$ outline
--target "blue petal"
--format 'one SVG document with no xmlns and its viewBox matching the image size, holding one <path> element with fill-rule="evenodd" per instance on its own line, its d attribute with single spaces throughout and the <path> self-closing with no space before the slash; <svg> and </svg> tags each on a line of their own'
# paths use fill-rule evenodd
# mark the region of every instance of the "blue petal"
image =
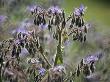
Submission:
<svg viewBox="0 0 110 82">
<path fill-rule="evenodd" d="M 46 71 L 44 68 L 41 68 L 38 70 L 40 75 L 44 75 Z"/>
<path fill-rule="evenodd" d="M 85 9 L 84 5 L 82 3 L 79 8 L 81 12 L 82 10 L 82 13 Z"/>
</svg>

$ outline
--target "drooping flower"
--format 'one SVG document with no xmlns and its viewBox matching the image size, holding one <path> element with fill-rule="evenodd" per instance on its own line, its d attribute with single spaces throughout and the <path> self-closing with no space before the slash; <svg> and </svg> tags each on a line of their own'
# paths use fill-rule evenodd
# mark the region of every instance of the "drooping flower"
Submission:
<svg viewBox="0 0 110 82">
<path fill-rule="evenodd" d="M 57 6 L 53 6 L 49 8 L 48 11 L 49 12 L 53 14 L 58 13 L 62 13 L 62 10 Z"/>
</svg>

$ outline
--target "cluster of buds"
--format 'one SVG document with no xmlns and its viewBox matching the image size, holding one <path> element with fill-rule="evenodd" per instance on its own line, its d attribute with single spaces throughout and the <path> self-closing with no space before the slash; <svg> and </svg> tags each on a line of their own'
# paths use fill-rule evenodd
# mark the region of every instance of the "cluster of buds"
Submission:
<svg viewBox="0 0 110 82">
<path fill-rule="evenodd" d="M 31 12 L 31 13 L 34 17 L 34 24 L 40 26 L 41 25 L 45 25 L 46 23 L 45 17 L 46 13 L 46 12 L 42 7 L 38 6 L 34 5 L 36 6 L 34 6 L 31 8 L 29 8 Z"/>
<path fill-rule="evenodd" d="M 81 42 L 85 42 L 86 41 L 87 31 L 88 29 L 86 25 L 83 16 L 84 18 L 84 13 L 87 7 L 84 7 L 84 5 L 82 5 L 78 8 L 75 8 L 74 12 L 72 12 L 72 14 L 66 19 L 64 10 L 55 5 L 51 7 L 46 11 L 45 9 L 40 8 L 36 6 L 33 11 L 37 11 L 35 10 L 39 11 L 39 13 L 35 12 L 32 13 L 35 13 L 31 15 L 34 15 L 34 24 L 40 27 L 40 28 L 44 28 L 43 29 L 48 27 L 48 30 L 53 32 L 53 38 L 57 40 L 59 39 L 59 34 L 60 30 L 62 32 L 61 36 L 62 36 L 64 40 L 61 41 L 64 42 L 68 39 L 68 38 L 71 34 L 73 38 L 73 40 L 77 41 L 76 40 Z M 67 24 L 68 20 L 70 22 L 70 26 L 66 26 L 69 24 Z M 70 31 L 68 32 L 67 33 L 67 29 Z M 69 28 L 64 28 L 67 27 L 71 27 L 68 29 Z M 54 31 L 51 30 L 54 29 Z M 65 38 L 66 36 L 66 40 Z"/>
<path fill-rule="evenodd" d="M 32 32 L 28 32 L 31 34 L 26 34 L 21 32 L 17 33 L 17 37 L 16 38 L 12 38 L 11 40 L 11 38 L 7 40 L 2 41 L 0 46 L 1 54 L 2 54 L 0 60 L 1 60 L 0 62 L 1 66 L 4 66 L 2 65 L 5 60 L 7 62 L 6 65 L 6 70 L 3 71 L 5 71 L 4 76 L 5 77 L 9 79 L 7 80 L 11 79 L 14 79 L 15 81 L 14 75 L 17 75 L 13 73 L 13 68 L 16 66 L 14 65 L 18 65 L 20 61 L 20 57 L 26 56 L 28 54 L 32 54 L 33 56 L 36 52 L 37 51 L 38 51 L 43 54 L 44 51 L 43 50 L 42 46 L 40 46 L 38 36 L 36 39 L 34 32 L 33 34 L 33 30 Z M 41 79 L 45 74 L 46 71 L 42 65 L 43 61 L 42 63 L 41 58 L 40 60 L 39 58 L 40 62 L 36 60 L 38 59 L 32 58 L 27 62 L 31 63 L 32 69 L 35 76 L 34 79 L 35 77 L 36 81 L 41 80 Z M 7 61 L 8 60 L 9 60 L 10 57 L 10 60 L 17 59 L 18 63 L 14 64 L 16 63 L 10 63 L 10 65 Z M 9 78 L 6 76 L 6 75 L 7 72 L 9 76 L 10 75 L 13 77 Z M 35 75 L 35 71 L 39 72 L 38 73 L 38 75 Z M 12 70 L 11 71 L 7 68 L 10 68 L 11 65 L 12 69 L 11 67 Z M 7 60 L 6 58 L 3 57 L 7 56 Z M 16 69 L 14 70 L 15 72 L 16 70 Z M 32 73 L 32 71 L 29 72 Z M 2 68 L 4 67 L 0 67 Z M 22 82 L 24 82 L 23 80 Z M 33 51 L 33 54 L 32 53 Z"/>
<path fill-rule="evenodd" d="M 91 77 L 91 75 L 93 75 L 95 71 L 95 62 L 96 62 L 102 58 L 103 57 L 103 53 L 101 52 L 96 52 L 96 53 L 89 55 L 82 59 L 78 65 L 74 72 L 70 72 L 69 75 L 70 76 L 66 76 L 68 77 L 64 80 L 72 82 L 73 80 L 74 82 L 75 77 L 78 77 L 83 74 L 86 78 Z"/>
<path fill-rule="evenodd" d="M 85 64 L 84 65 L 83 60 L 82 58 L 80 65 L 80 67 L 79 65 L 77 70 L 82 71 L 85 76 L 88 76 L 92 73 L 94 73 L 95 69 L 94 63 L 96 62 L 92 62 L 89 64 Z M 78 77 L 80 73 L 81 72 L 79 72 Z"/>
<path fill-rule="evenodd" d="M 27 69 L 27 73 L 29 76 L 30 78 L 30 75 L 34 74 L 34 80 L 38 82 L 41 82 L 42 78 L 46 73 L 46 69 L 43 67 L 42 62 L 37 59 L 38 58 L 28 58 L 27 60 L 28 64 L 31 64 L 29 68 Z"/>
<path fill-rule="evenodd" d="M 73 40 L 77 40 L 81 42 L 84 41 L 85 43 L 86 39 L 87 31 L 87 26 L 85 24 L 84 18 L 83 18 L 85 10 L 86 10 L 86 6 L 85 8 L 84 5 L 82 5 L 78 8 L 75 8 L 74 12 L 73 12 L 71 16 L 70 14 L 70 18 L 69 16 L 67 21 L 69 21 L 71 18 L 71 22 L 70 27 L 71 31 L 69 35 L 73 34 L 71 35 L 73 35 Z"/>
<path fill-rule="evenodd" d="M 95 72 L 95 62 L 99 60 L 103 55 L 102 52 L 97 52 L 99 53 L 96 53 L 92 55 L 90 55 L 81 60 L 80 64 L 78 65 L 76 73 L 77 73 L 77 76 L 79 76 L 81 72 L 82 71 L 85 76 L 89 76 L 90 74 Z"/>
<path fill-rule="evenodd" d="M 74 25 L 78 27 L 80 27 L 84 26 L 84 18 L 83 20 L 84 13 L 86 9 L 87 8 L 83 6 L 85 5 L 81 5 L 79 8 L 75 8 L 75 10 L 74 11 L 70 17 L 71 17 L 71 22 L 70 27 L 73 27 Z"/>
<path fill-rule="evenodd" d="M 7 40 L 2 41 L 1 44 L 1 49 L 3 53 L 4 54 L 6 54 L 4 56 L 8 55 L 10 53 L 12 57 L 19 59 L 18 60 L 18 62 L 20 57 L 24 57 L 30 54 L 30 56 L 31 54 L 33 58 L 36 53 L 36 51 L 40 51 L 41 53 L 40 48 L 39 39 L 36 35 L 36 38 L 35 35 L 34 31 L 32 31 L 30 32 L 29 30 L 28 34 L 20 32 L 18 33 L 17 34 L 16 38 L 12 38 L 11 40 L 11 38 Z"/>
<path fill-rule="evenodd" d="M 40 6 L 36 5 L 31 5 L 27 7 L 27 9 L 30 13 L 31 12 L 32 15 L 36 13 L 41 13 L 42 12 L 42 8 Z"/>
<path fill-rule="evenodd" d="M 61 27 L 65 27 L 66 23 L 65 22 L 65 15 L 64 11 L 57 6 L 54 6 L 50 7 L 47 11 L 44 9 L 40 9 L 43 10 L 39 13 L 34 12 L 34 18 L 35 16 L 34 23 L 34 24 L 39 26 L 39 25 L 43 24 L 43 25 L 47 24 L 48 26 L 48 29 L 51 30 L 53 25 L 57 26 L 58 27 L 61 25 L 63 26 Z M 48 20 L 48 25 L 47 22 L 46 21 Z M 47 18 L 49 19 L 46 19 Z M 61 24 L 61 23 L 62 23 L 63 24 Z"/>
<path fill-rule="evenodd" d="M 37 36 L 36 35 L 34 30 L 31 31 L 28 31 L 28 34 L 21 33 L 21 32 L 17 34 L 17 38 L 15 40 L 16 45 L 15 43 L 15 45 L 19 46 L 17 45 L 21 46 L 22 49 L 24 49 L 25 52 L 22 53 L 27 53 L 26 52 L 30 54 L 34 57 L 34 56 L 36 53 L 36 51 L 40 51 L 40 46 L 41 48 L 39 41 L 39 37 Z M 22 50 L 20 51 L 22 52 Z M 16 43 L 16 41 L 17 41 L 17 42 Z"/>
</svg>

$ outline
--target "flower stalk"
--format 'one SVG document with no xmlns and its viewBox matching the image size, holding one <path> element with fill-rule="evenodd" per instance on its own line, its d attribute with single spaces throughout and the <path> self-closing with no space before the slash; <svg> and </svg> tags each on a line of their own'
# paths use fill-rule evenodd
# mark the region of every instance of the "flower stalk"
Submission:
<svg viewBox="0 0 110 82">
<path fill-rule="evenodd" d="M 58 40 L 57 51 L 55 60 L 54 65 L 55 66 L 59 64 L 63 64 L 62 49 L 61 50 L 62 42 L 62 30 L 64 29 L 60 30 L 59 28 L 58 35 Z"/>
</svg>

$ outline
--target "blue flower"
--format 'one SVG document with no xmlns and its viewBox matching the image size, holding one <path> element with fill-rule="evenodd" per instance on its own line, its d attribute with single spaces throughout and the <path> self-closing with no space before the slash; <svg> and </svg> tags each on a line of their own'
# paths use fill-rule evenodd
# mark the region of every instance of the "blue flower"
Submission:
<svg viewBox="0 0 110 82">
<path fill-rule="evenodd" d="M 79 8 L 75 8 L 74 12 L 75 16 L 80 16 L 81 15 L 80 10 Z"/>
<path fill-rule="evenodd" d="M 87 8 L 86 6 L 85 8 L 83 4 L 81 4 L 79 8 L 75 8 L 74 13 L 75 16 L 82 16 Z"/>
<path fill-rule="evenodd" d="M 23 28 L 19 28 L 12 30 L 11 33 L 14 37 L 15 35 L 20 33 L 23 34 L 29 35 L 29 34 L 28 30 L 27 30 Z"/>
<path fill-rule="evenodd" d="M 39 6 L 35 5 L 31 5 L 27 7 L 27 11 L 32 12 L 38 13 L 42 12 L 43 9 Z"/>
<path fill-rule="evenodd" d="M 53 14 L 58 13 L 62 13 L 62 10 L 57 6 L 53 6 L 51 7 L 47 10 Z"/>
<path fill-rule="evenodd" d="M 31 5 L 27 7 L 27 10 L 30 12 L 34 12 L 35 8 L 36 10 L 37 5 Z"/>
<path fill-rule="evenodd" d="M 3 23 L 7 18 L 8 17 L 4 15 L 0 15 L 0 23 Z"/>
<path fill-rule="evenodd" d="M 87 56 L 87 60 L 86 58 L 87 62 L 98 61 L 98 57 L 92 55 L 88 57 Z"/>
<path fill-rule="evenodd" d="M 40 68 L 38 71 L 40 75 L 43 75 L 41 76 L 45 75 L 46 70 L 44 68 Z"/>
<path fill-rule="evenodd" d="M 28 33 L 27 30 L 26 30 L 23 28 L 18 28 L 17 31 L 17 33 L 23 33 L 27 34 Z"/>
<path fill-rule="evenodd" d="M 88 55 L 88 56 L 84 58 L 84 63 L 89 64 L 89 63 L 98 61 L 103 55 L 102 53 L 98 52 L 92 55 Z"/>
<path fill-rule="evenodd" d="M 79 8 L 80 12 L 84 12 L 86 7 L 85 8 L 83 4 L 81 4 Z"/>
<path fill-rule="evenodd" d="M 66 73 L 66 70 L 64 66 L 60 65 L 59 66 L 55 66 L 53 69 L 54 73 L 56 71 Z"/>
</svg>

